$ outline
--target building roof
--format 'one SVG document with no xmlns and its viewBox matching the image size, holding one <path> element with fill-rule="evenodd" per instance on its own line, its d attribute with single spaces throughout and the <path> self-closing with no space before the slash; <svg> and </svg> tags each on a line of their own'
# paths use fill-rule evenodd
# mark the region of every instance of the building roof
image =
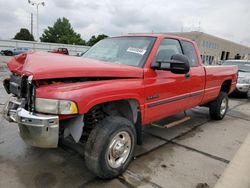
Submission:
<svg viewBox="0 0 250 188">
<path fill-rule="evenodd" d="M 250 48 L 249 46 L 243 45 L 239 43 L 232 41 L 231 41 L 227 39 L 222 38 L 206 33 L 198 31 L 191 31 L 189 32 L 177 32 L 165 33 L 168 34 L 179 35 L 183 35 L 188 34 L 186 35 L 200 36 L 205 35 L 211 38 L 213 38 L 217 40 L 221 40 L 227 42 L 235 44 L 245 48 Z"/>
</svg>

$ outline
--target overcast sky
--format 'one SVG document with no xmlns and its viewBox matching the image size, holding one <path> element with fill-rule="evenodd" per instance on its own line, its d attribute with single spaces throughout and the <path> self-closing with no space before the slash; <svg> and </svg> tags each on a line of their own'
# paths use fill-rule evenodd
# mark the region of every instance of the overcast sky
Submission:
<svg viewBox="0 0 250 188">
<path fill-rule="evenodd" d="M 198 30 L 250 46 L 250 0 L 236 0 L 232 1 L 228 0 L 175 0 L 173 1 L 167 0 L 87 0 L 44 0 L 46 5 L 39 8 L 40 35 L 46 27 L 52 25 L 57 18 L 62 17 L 68 18 L 76 32 L 80 33 L 83 39 L 89 39 L 90 35 L 105 34 L 111 36 L 137 32 L 169 32 L 184 31 Z M 34 24 L 36 24 L 36 8 L 28 4 L 28 0 L 0 0 L 0 38 L 4 39 L 9 38 L 13 38 L 15 34 L 21 27 L 30 29 L 30 13 L 34 12 Z M 36 27 L 34 27 L 34 35 L 36 31 Z"/>
</svg>

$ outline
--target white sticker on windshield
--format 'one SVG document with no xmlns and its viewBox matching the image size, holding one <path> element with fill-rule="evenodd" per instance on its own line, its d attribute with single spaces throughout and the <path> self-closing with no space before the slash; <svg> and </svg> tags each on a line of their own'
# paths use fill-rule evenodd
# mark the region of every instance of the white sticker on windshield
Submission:
<svg viewBox="0 0 250 188">
<path fill-rule="evenodd" d="M 147 50 L 143 49 L 130 47 L 126 50 L 127 52 L 136 53 L 142 55 L 143 55 L 147 52 L 145 51 Z"/>
</svg>

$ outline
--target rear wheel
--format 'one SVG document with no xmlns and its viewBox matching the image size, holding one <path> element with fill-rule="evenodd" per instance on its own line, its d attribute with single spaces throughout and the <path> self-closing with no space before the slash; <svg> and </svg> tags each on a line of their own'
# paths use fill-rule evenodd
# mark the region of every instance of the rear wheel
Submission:
<svg viewBox="0 0 250 188">
<path fill-rule="evenodd" d="M 216 99 L 216 100 L 211 103 L 209 107 L 210 115 L 212 119 L 219 120 L 223 119 L 226 114 L 226 113 L 228 109 L 228 97 L 227 93 L 223 92 L 220 92 L 219 96 Z"/>
<path fill-rule="evenodd" d="M 85 163 L 89 170 L 99 177 L 104 179 L 108 179 L 113 178 L 119 175 L 125 171 L 127 167 L 133 156 L 136 138 L 136 132 L 134 126 L 130 121 L 125 118 L 116 116 L 109 116 L 102 120 L 91 132 L 87 141 L 85 152 Z"/>
</svg>

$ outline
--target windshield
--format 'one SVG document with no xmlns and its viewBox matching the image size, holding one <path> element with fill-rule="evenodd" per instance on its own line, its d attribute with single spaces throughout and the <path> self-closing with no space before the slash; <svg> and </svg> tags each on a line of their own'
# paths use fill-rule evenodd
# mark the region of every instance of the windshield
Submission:
<svg viewBox="0 0 250 188">
<path fill-rule="evenodd" d="M 87 58 L 111 62 L 111 63 L 122 64 L 139 67 L 143 66 L 155 40 L 155 38 L 153 37 L 117 37 L 115 38 L 111 38 L 105 39 L 99 42 L 87 51 L 82 57 Z"/>
<path fill-rule="evenodd" d="M 242 62 L 234 61 L 225 61 L 221 64 L 226 65 L 237 65 L 239 70 L 239 71 L 246 72 L 250 72 L 250 62 L 245 61 L 247 62 L 241 61 Z"/>
</svg>

